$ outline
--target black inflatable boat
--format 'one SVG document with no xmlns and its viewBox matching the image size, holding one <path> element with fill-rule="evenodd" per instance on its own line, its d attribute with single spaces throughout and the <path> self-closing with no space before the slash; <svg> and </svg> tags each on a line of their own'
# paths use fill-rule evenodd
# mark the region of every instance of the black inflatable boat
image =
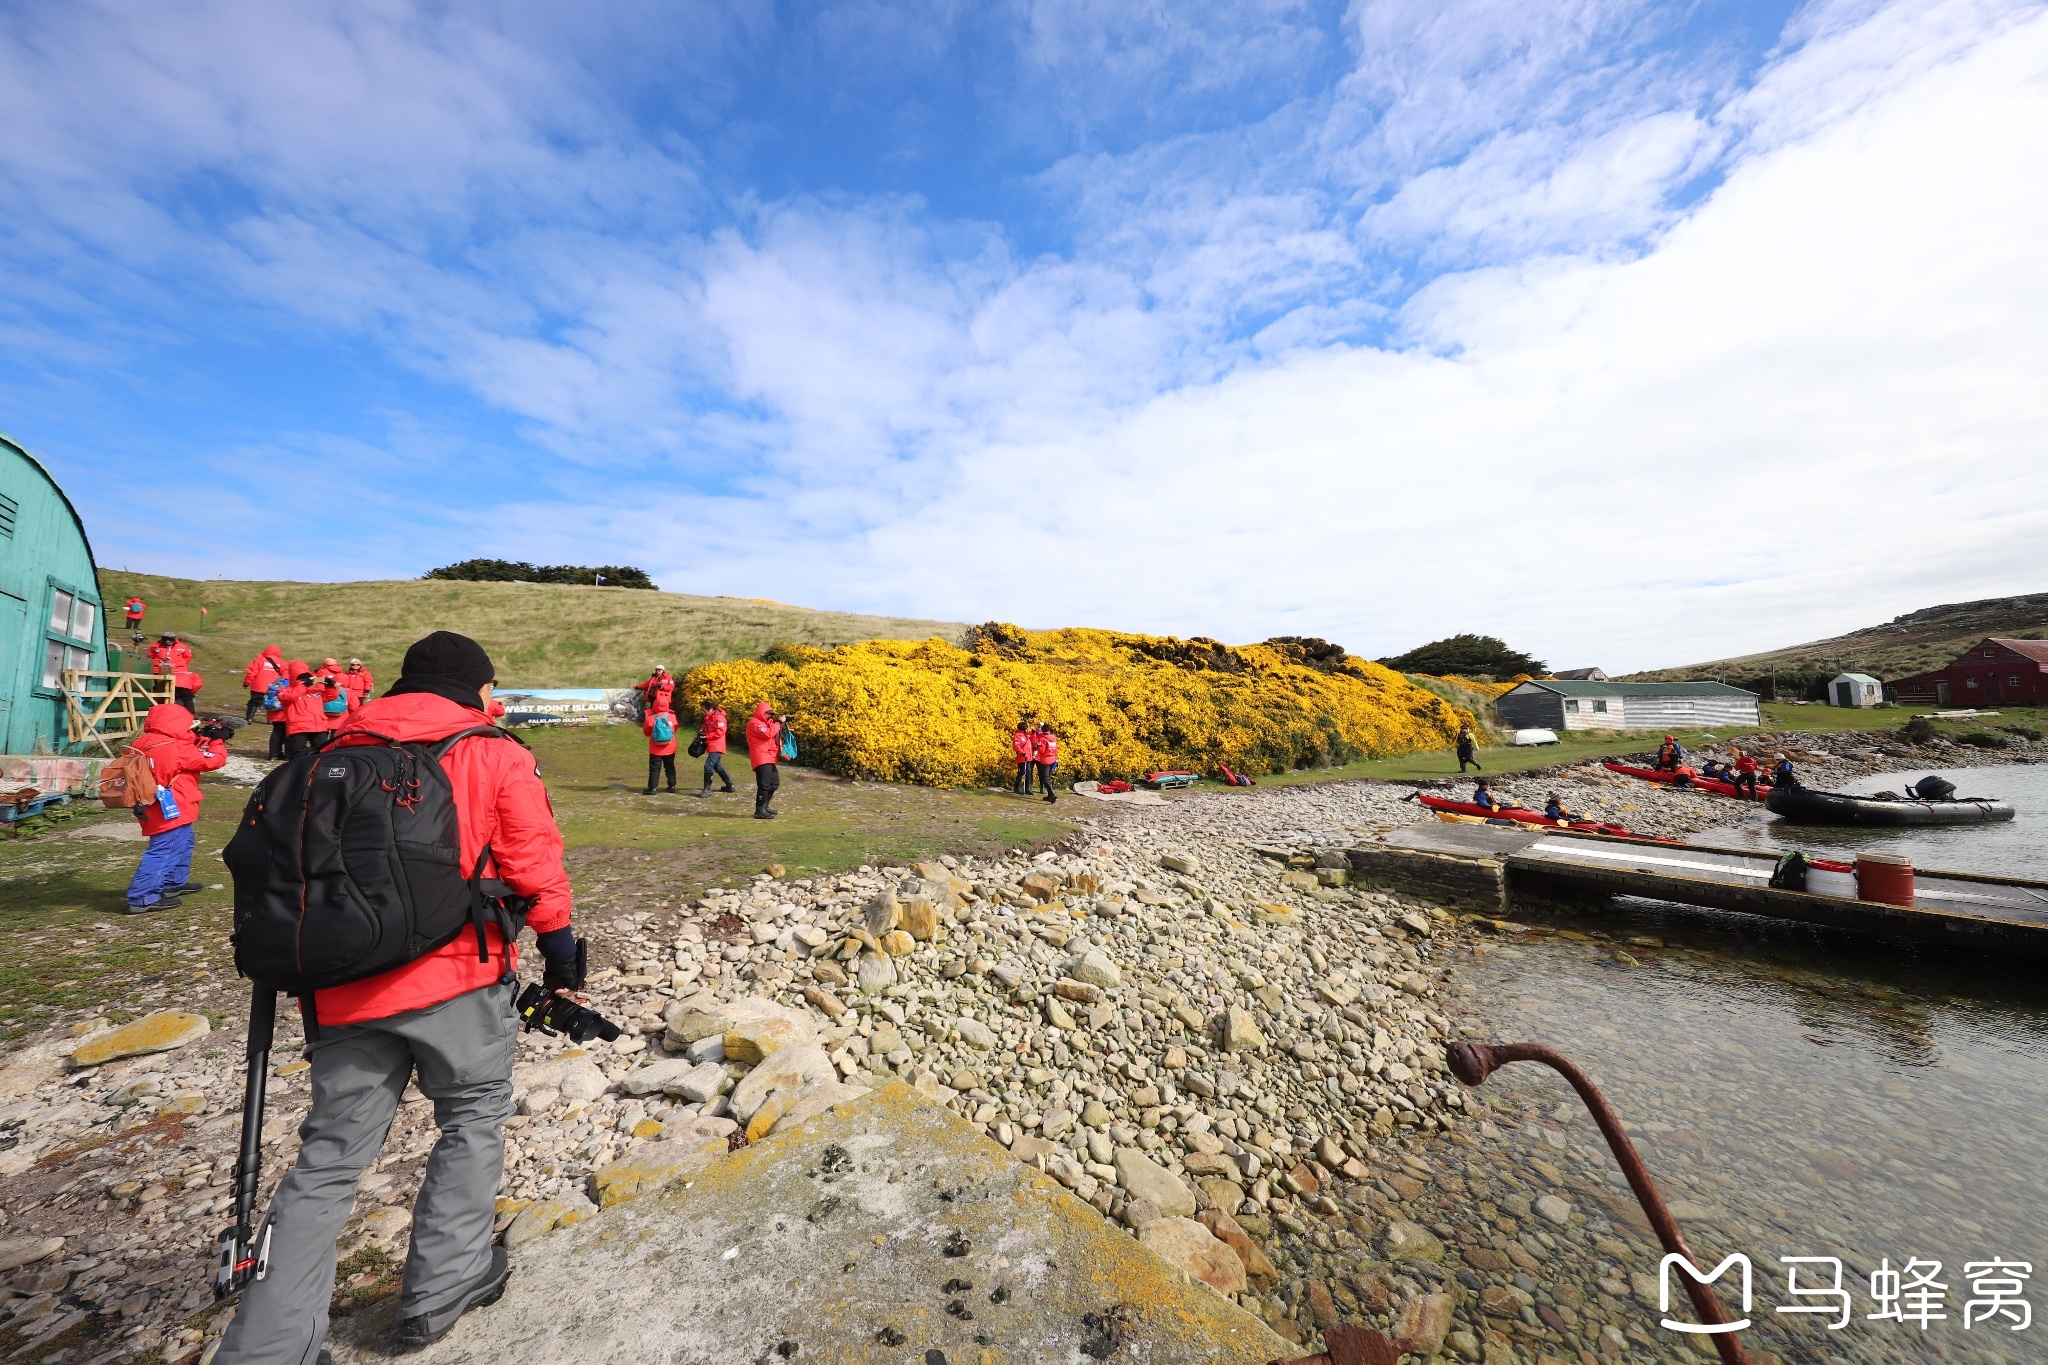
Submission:
<svg viewBox="0 0 2048 1365">
<path fill-rule="evenodd" d="M 1766 803 L 1768 809 L 1791 823 L 1809 825 L 1887 827 L 1964 825 L 2010 821 L 2016 817 L 2012 804 L 1991 798 L 1925 799 L 1915 795 L 1903 798 L 1890 795 L 1871 797 L 1828 792 L 1801 787 L 1781 787 L 1770 790 Z"/>
</svg>

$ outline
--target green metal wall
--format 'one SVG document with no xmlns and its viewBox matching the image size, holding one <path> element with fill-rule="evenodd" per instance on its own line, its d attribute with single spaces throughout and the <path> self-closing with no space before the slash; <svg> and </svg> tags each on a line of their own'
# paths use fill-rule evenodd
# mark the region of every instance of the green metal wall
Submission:
<svg viewBox="0 0 2048 1365">
<path fill-rule="evenodd" d="M 63 492 L 37 460 L 15 442 L 0 435 L 0 753 L 68 752 L 61 689 L 44 681 L 51 648 L 74 651 L 65 657 L 70 667 L 106 668 L 105 604 L 100 601 L 94 559 L 81 522 Z M 89 629 L 75 605 L 60 629 L 52 620 L 53 604 L 62 604 L 64 593 L 91 607 Z"/>
</svg>

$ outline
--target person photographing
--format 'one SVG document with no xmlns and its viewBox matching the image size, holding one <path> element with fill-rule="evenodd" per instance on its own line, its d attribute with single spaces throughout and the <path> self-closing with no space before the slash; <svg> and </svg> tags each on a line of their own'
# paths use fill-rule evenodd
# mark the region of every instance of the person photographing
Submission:
<svg viewBox="0 0 2048 1365">
<path fill-rule="evenodd" d="M 235 1279 L 243 1297 L 214 1365 L 315 1365 L 326 1332 L 339 1237 L 355 1201 L 359 1174 L 377 1157 L 409 1080 L 432 1102 L 440 1134 L 423 1173 L 401 1285 L 396 1332 L 400 1350 L 418 1350 L 445 1336 L 463 1314 L 500 1298 L 510 1273 L 505 1250 L 491 1244 L 516 1041 L 520 919 L 537 934 L 547 992 L 564 996 L 582 988 L 584 951 L 571 926 L 573 896 L 547 791 L 530 751 L 488 721 L 496 672 L 485 650 L 467 637 L 441 630 L 411 646 L 396 684 L 346 717 L 326 750 L 289 761 L 260 786 L 225 856 L 236 882 L 237 965 L 268 1001 L 279 988 L 300 995 L 313 1095 L 296 1164 L 279 1184 L 263 1234 L 247 1237 L 267 1258 L 262 1278 Z M 396 880 L 380 859 L 350 863 L 348 900 L 402 927 L 380 935 L 336 934 L 325 843 L 373 839 L 381 828 L 405 874 Z M 293 935 L 326 915 L 321 934 Z"/>
</svg>

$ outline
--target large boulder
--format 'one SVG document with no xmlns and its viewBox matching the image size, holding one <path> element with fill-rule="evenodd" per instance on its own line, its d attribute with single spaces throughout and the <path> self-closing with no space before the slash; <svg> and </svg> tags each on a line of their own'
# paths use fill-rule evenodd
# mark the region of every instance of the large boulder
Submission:
<svg viewBox="0 0 2048 1365">
<path fill-rule="evenodd" d="M 1140 1149 L 1122 1146 L 1116 1150 L 1112 1163 L 1117 1173 L 1118 1184 L 1132 1197 L 1146 1199 L 1168 1217 L 1188 1218 L 1195 1213 L 1197 1204 L 1192 1190 L 1176 1176 L 1156 1163 Z"/>
<path fill-rule="evenodd" d="M 773 1092 L 779 1090 L 800 1091 L 810 1086 L 838 1082 L 838 1073 L 822 1048 L 815 1043 L 804 1043 L 782 1049 L 772 1054 L 741 1079 L 729 1098 L 729 1109 L 743 1122 L 748 1121 Z"/>
</svg>

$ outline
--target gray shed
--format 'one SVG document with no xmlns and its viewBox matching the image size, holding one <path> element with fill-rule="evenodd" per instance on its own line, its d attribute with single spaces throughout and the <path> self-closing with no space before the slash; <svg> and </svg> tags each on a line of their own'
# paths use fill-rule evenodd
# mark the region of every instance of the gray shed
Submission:
<svg viewBox="0 0 2048 1365">
<path fill-rule="evenodd" d="M 1716 682 L 1663 683 L 1548 679 L 1522 683 L 1496 699 L 1495 711 L 1503 728 L 1598 729 L 1641 730 L 1761 725 L 1761 715 L 1757 695 Z"/>
</svg>

